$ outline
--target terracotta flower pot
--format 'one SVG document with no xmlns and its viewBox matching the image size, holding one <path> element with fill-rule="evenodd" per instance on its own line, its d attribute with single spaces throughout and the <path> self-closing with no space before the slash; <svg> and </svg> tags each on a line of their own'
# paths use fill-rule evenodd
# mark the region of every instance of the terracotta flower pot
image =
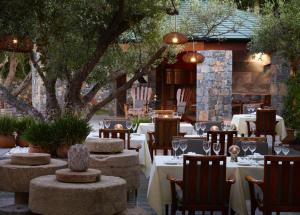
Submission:
<svg viewBox="0 0 300 215">
<path fill-rule="evenodd" d="M 60 158 L 67 158 L 68 156 L 68 150 L 69 150 L 71 146 L 66 144 L 62 144 L 60 145 L 59 145 L 56 151 L 57 156 Z"/>
<path fill-rule="evenodd" d="M 31 144 L 29 144 L 29 153 L 46 153 L 50 154 L 50 150 L 49 148 L 45 148 L 40 146 L 36 146 Z"/>
<path fill-rule="evenodd" d="M 0 135 L 0 148 L 11 148 L 15 147 L 16 143 L 16 141 L 14 137 L 12 136 L 6 136 Z"/>
<path fill-rule="evenodd" d="M 17 138 L 16 141 L 16 145 L 22 147 L 29 147 L 30 143 L 27 141 L 20 138 Z"/>
</svg>

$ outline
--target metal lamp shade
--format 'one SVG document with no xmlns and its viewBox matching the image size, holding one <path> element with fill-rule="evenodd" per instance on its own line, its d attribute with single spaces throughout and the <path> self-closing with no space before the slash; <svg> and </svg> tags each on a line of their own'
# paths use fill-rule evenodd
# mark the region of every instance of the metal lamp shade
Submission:
<svg viewBox="0 0 300 215">
<path fill-rule="evenodd" d="M 167 34 L 163 37 L 163 39 L 164 43 L 169 44 L 183 44 L 187 42 L 188 41 L 187 37 L 183 34 L 178 32 L 171 32 Z"/>
<path fill-rule="evenodd" d="M 0 36 L 0 50 L 4 51 L 15 52 L 31 52 L 33 48 L 33 43 L 31 39 L 27 37 L 23 38 L 19 38 L 11 35 L 3 35 L 5 36 Z"/>
<path fill-rule="evenodd" d="M 205 58 L 202 54 L 195 52 L 186 52 L 188 53 L 184 54 L 182 58 L 184 62 L 189 63 L 201 63 L 203 62 Z"/>
</svg>

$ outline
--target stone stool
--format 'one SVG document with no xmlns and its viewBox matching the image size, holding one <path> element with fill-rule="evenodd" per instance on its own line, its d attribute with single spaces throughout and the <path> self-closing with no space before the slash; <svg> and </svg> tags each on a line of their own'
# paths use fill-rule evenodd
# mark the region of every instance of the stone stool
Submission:
<svg viewBox="0 0 300 215">
<path fill-rule="evenodd" d="M 55 175 L 46 175 L 48 176 L 43 176 L 33 179 L 30 184 L 30 188 L 29 207 L 32 212 L 45 215 L 84 215 L 94 214 L 109 215 L 116 214 L 126 210 L 127 203 L 126 200 L 126 181 L 118 177 L 108 176 L 101 176 L 101 181 L 90 183 L 65 183 L 57 181 Z"/>
<path fill-rule="evenodd" d="M 126 180 L 127 184 L 127 190 L 138 190 L 140 183 L 140 173 L 141 169 L 140 168 L 139 161 L 138 152 L 131 150 L 124 150 L 120 153 L 110 154 L 90 154 L 90 161 L 89 168 L 97 169 L 101 171 L 103 175 L 108 175 L 120 177 Z"/>
</svg>

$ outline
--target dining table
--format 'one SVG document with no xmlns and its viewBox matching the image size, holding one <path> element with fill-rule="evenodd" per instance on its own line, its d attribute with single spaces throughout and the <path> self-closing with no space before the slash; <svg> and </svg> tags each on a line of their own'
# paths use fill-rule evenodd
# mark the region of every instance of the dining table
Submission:
<svg viewBox="0 0 300 215">
<path fill-rule="evenodd" d="M 232 116 L 231 124 L 236 126 L 237 130 L 240 135 L 243 134 L 246 136 L 248 136 L 248 132 L 247 125 L 246 121 L 253 121 L 253 123 L 256 119 L 256 114 L 237 114 Z M 276 116 L 276 121 L 278 121 L 278 123 L 276 125 L 275 130 L 278 136 L 279 135 L 283 140 L 287 135 L 286 129 L 285 125 L 284 120 L 281 116 L 277 115 Z"/>
<path fill-rule="evenodd" d="M 137 130 L 137 133 L 144 134 L 145 134 L 147 139 L 148 139 L 148 135 L 147 133 L 151 131 L 153 132 L 154 130 L 154 123 L 140 123 Z M 180 132 L 184 133 L 189 135 L 196 134 L 196 130 L 195 132 L 194 127 L 191 123 L 184 122 L 180 122 Z"/>
<path fill-rule="evenodd" d="M 174 158 L 171 156 L 155 156 L 154 159 L 151 171 L 150 176 L 147 195 L 148 202 L 151 207 L 155 210 L 158 215 L 163 215 L 165 205 L 171 205 L 171 191 L 169 182 L 167 179 L 167 174 L 182 180 L 183 170 L 182 158 L 179 158 L 177 163 L 171 162 Z M 249 175 L 257 179 L 263 179 L 263 167 L 261 162 L 256 162 L 252 161 L 245 164 L 245 162 L 234 162 L 230 161 L 230 157 L 227 157 L 226 168 L 226 177 L 233 175 L 235 176 L 235 183 L 231 186 L 230 195 L 230 208 L 234 210 L 237 214 L 244 215 L 248 215 L 246 200 L 250 200 L 250 197 L 248 185 L 245 179 L 245 176 Z"/>
</svg>

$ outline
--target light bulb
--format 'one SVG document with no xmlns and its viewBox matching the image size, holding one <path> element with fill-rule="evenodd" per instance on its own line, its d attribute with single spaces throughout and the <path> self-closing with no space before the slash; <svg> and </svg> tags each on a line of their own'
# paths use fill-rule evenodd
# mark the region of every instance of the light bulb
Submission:
<svg viewBox="0 0 300 215">
<path fill-rule="evenodd" d="M 178 43 L 178 38 L 177 37 L 173 37 L 172 40 L 173 43 Z"/>
<path fill-rule="evenodd" d="M 193 56 L 190 58 L 190 62 L 195 63 L 196 62 L 196 58 L 197 57 Z"/>
<path fill-rule="evenodd" d="M 15 37 L 12 42 L 14 43 L 12 44 L 17 44 L 18 42 L 18 41 Z"/>
</svg>

